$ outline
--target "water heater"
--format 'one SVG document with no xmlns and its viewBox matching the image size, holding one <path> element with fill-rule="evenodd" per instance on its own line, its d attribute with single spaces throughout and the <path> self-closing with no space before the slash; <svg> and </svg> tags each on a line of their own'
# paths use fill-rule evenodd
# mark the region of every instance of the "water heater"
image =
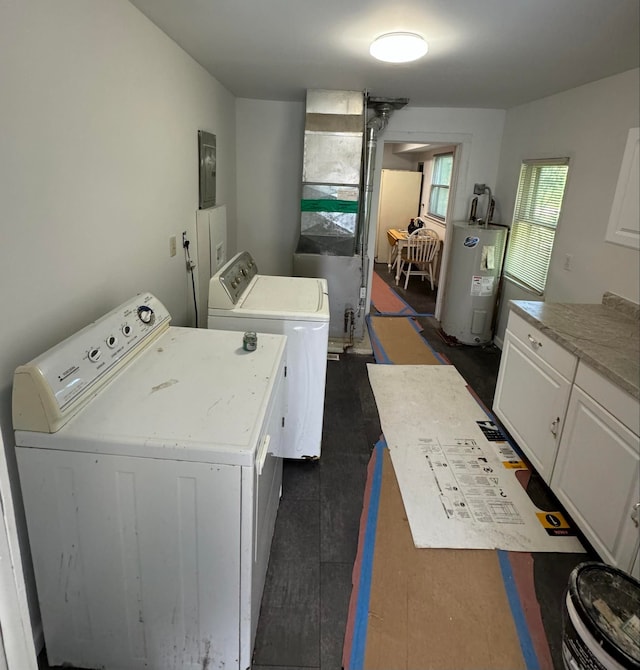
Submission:
<svg viewBox="0 0 640 670">
<path fill-rule="evenodd" d="M 491 341 L 493 334 L 493 318 L 496 307 L 502 262 L 506 244 L 507 228 L 493 224 L 485 225 L 472 224 L 465 222 L 453 222 L 451 234 L 452 238 L 445 290 L 445 302 L 442 313 L 441 327 L 447 337 L 460 343 L 470 345 L 481 345 Z"/>
</svg>

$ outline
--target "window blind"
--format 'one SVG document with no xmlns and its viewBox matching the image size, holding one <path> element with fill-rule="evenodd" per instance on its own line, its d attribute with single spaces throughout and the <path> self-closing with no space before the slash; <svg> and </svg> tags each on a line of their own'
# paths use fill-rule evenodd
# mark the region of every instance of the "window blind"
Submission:
<svg viewBox="0 0 640 670">
<path fill-rule="evenodd" d="M 441 219 L 445 219 L 447 210 L 451 177 L 453 165 L 453 153 L 436 155 L 435 157 L 431 183 L 432 184 L 429 201 L 428 214 Z"/>
<path fill-rule="evenodd" d="M 557 224 L 559 219 L 568 171 L 569 158 L 524 161 L 521 168 L 508 249 L 505 261 L 505 275 L 523 284 L 534 291 L 542 295 L 545 288 Z"/>
</svg>

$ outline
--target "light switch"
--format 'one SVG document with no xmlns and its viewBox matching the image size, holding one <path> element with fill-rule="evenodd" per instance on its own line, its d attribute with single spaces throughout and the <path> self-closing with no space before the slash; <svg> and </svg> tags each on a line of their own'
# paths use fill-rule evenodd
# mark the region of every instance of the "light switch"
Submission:
<svg viewBox="0 0 640 670">
<path fill-rule="evenodd" d="M 177 243 L 176 236 L 174 235 L 169 237 L 169 247 L 170 257 L 174 257 L 176 255 L 177 251 Z"/>
</svg>

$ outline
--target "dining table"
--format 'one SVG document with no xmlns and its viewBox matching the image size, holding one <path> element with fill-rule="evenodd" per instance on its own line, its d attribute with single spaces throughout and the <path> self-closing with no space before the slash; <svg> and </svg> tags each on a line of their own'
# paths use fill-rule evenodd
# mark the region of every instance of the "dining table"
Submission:
<svg viewBox="0 0 640 670">
<path fill-rule="evenodd" d="M 399 263 L 396 262 L 400 254 L 406 243 L 408 236 L 408 230 L 391 228 L 387 230 L 387 240 L 389 245 L 388 254 L 388 271 L 391 272 L 392 267 L 396 267 L 396 284 L 399 282 Z"/>
<path fill-rule="evenodd" d="M 406 245 L 409 234 L 408 229 L 398 229 L 392 228 L 387 230 L 387 240 L 389 245 L 388 256 L 388 271 L 391 272 L 393 267 L 395 270 L 395 281 L 396 285 L 399 284 L 400 276 L 400 263 L 399 261 L 402 250 Z"/>
</svg>

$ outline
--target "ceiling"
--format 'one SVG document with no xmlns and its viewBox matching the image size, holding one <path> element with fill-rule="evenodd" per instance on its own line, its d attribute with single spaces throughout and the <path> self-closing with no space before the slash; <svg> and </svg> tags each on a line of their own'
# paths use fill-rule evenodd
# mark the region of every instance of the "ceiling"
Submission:
<svg viewBox="0 0 640 670">
<path fill-rule="evenodd" d="M 269 100 L 304 101 L 306 89 L 365 90 L 375 97 L 409 97 L 411 107 L 458 107 L 509 108 L 639 66 L 640 14 L 637 0 L 315 0 L 130 0 L 137 7 L 237 97 Z M 429 43 L 428 55 L 411 64 L 386 64 L 374 60 L 368 53 L 369 44 L 376 36 L 393 31 L 419 32 Z"/>
</svg>

